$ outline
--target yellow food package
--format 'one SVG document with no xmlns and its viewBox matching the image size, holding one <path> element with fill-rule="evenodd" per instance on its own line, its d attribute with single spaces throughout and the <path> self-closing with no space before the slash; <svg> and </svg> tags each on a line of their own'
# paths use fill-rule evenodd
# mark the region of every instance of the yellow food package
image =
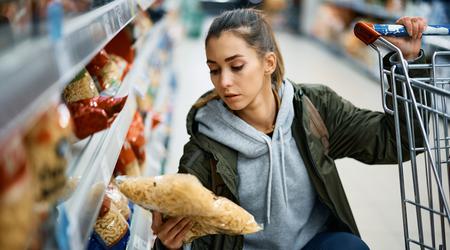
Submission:
<svg viewBox="0 0 450 250">
<path fill-rule="evenodd" d="M 209 190 L 204 187 L 195 176 L 187 174 L 168 174 L 168 175 L 152 177 L 127 177 L 123 176 L 116 178 L 120 191 L 133 202 L 149 210 L 154 210 L 162 213 L 168 216 L 174 216 L 189 217 L 193 222 L 193 226 L 189 233 L 185 237 L 184 242 L 187 243 L 199 237 L 210 234 L 222 234 L 237 235 L 254 233 L 262 229 L 256 222 L 251 214 L 236 204 L 226 198 L 217 196 Z"/>
</svg>

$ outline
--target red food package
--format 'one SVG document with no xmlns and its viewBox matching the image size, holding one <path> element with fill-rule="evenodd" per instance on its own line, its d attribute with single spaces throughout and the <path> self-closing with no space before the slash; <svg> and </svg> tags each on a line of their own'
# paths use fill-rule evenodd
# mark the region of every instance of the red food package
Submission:
<svg viewBox="0 0 450 250">
<path fill-rule="evenodd" d="M 144 123 L 142 117 L 138 111 L 137 111 L 134 116 L 133 120 L 128 131 L 126 138 L 129 142 L 135 154 L 140 165 L 144 163 L 145 161 L 145 144 Z"/>
<path fill-rule="evenodd" d="M 127 97 L 128 96 L 120 97 L 99 96 L 91 99 L 90 102 L 91 105 L 95 105 L 104 110 L 105 110 L 109 117 L 111 117 L 115 115 L 120 112 L 125 104 Z"/>
<path fill-rule="evenodd" d="M 98 76 L 101 72 L 101 69 L 107 64 L 110 59 L 109 56 L 105 50 L 101 50 L 91 61 L 87 66 L 86 68 L 89 72 L 92 75 Z"/>
<path fill-rule="evenodd" d="M 105 50 L 110 54 L 114 54 L 121 57 L 126 60 L 129 64 L 132 64 L 134 60 L 135 54 L 135 52 L 133 48 L 133 37 L 132 30 L 128 29 L 129 28 L 124 28 L 105 46 Z"/>
<path fill-rule="evenodd" d="M 108 127 L 108 117 L 105 111 L 101 109 L 84 105 L 79 105 L 78 103 L 74 104 L 68 104 L 71 111 L 75 126 L 75 134 L 77 138 L 82 139 L 88 136 L 104 129 Z"/>
<path fill-rule="evenodd" d="M 130 144 L 126 139 L 123 145 L 117 162 L 115 168 L 114 173 L 116 176 L 121 175 L 138 176 L 140 175 L 140 171 L 137 159 L 132 148 Z"/>
<path fill-rule="evenodd" d="M 152 113 L 152 124 L 151 129 L 155 129 L 162 121 L 162 118 L 160 114 L 158 113 Z"/>
<path fill-rule="evenodd" d="M 86 67 L 86 68 L 91 75 L 96 78 L 100 86 L 101 90 L 105 90 L 114 85 L 120 84 L 123 71 L 121 72 L 118 65 L 112 60 L 105 50 L 101 50 L 91 61 Z"/>
<path fill-rule="evenodd" d="M 75 124 L 75 133 L 78 138 L 82 139 L 92 134 L 107 128 L 111 125 L 114 120 L 125 104 L 127 96 L 118 98 L 112 97 L 99 96 L 90 99 L 86 99 L 71 103 L 68 104 L 68 106 Z"/>
</svg>

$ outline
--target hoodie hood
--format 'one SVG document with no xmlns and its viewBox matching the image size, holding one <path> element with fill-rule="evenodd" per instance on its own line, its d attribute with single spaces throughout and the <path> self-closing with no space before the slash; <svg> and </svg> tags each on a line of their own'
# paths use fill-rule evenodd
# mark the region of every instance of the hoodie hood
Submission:
<svg viewBox="0 0 450 250">
<path fill-rule="evenodd" d="M 292 102 L 294 95 L 294 90 L 292 84 L 283 83 L 278 91 L 281 102 L 278 112 L 272 138 L 259 131 L 231 112 L 226 108 L 222 100 L 213 100 L 207 103 L 207 105 L 199 109 L 195 116 L 195 120 L 198 124 L 198 128 L 199 132 L 216 141 L 227 146 L 232 149 L 237 151 L 240 158 L 251 159 L 258 159 L 259 165 L 263 167 L 268 165 L 267 184 L 265 188 L 266 200 L 266 204 L 265 223 L 270 224 L 271 211 L 272 205 L 272 193 L 273 171 L 274 165 L 279 166 L 281 171 L 280 178 L 276 180 L 277 184 L 281 183 L 285 207 L 289 206 L 286 180 L 285 151 L 285 137 L 291 134 L 291 126 L 294 116 L 294 111 Z M 268 155 L 268 161 L 264 155 Z"/>
<path fill-rule="evenodd" d="M 214 140 L 219 142 L 229 147 L 248 158 L 256 158 L 268 152 L 268 148 L 267 141 L 270 137 L 256 129 L 228 110 L 222 100 L 212 100 L 203 107 L 199 109 L 195 116 L 195 120 L 198 124 L 199 132 Z M 293 86 L 290 84 L 283 83 L 278 92 L 281 102 L 277 116 L 272 138 L 274 140 L 285 134 L 290 130 L 294 114 L 292 102 L 294 94 Z"/>
</svg>

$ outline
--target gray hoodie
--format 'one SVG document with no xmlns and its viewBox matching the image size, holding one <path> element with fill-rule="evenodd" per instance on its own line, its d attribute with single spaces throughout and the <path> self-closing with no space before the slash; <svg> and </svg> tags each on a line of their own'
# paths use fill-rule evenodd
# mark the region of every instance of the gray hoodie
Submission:
<svg viewBox="0 0 450 250">
<path fill-rule="evenodd" d="M 324 230 L 326 221 L 329 215 L 328 209 L 319 201 L 310 181 L 303 161 L 291 132 L 291 126 L 294 116 L 293 100 L 294 90 L 290 83 L 284 83 L 279 92 L 281 101 L 272 138 L 256 129 L 229 111 L 221 100 L 214 100 L 209 102 L 197 112 L 195 119 L 199 124 L 199 132 L 237 151 L 238 155 L 239 195 L 240 205 L 254 216 L 257 222 L 262 224 L 265 229 L 257 233 L 244 236 L 244 249 L 300 249 L 316 234 Z"/>
</svg>

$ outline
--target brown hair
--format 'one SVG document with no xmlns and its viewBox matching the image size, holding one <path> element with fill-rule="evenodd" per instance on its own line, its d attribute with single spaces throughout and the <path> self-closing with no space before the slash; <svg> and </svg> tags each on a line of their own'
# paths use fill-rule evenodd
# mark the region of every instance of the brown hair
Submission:
<svg viewBox="0 0 450 250">
<path fill-rule="evenodd" d="M 236 10 L 226 11 L 214 19 L 210 27 L 205 40 L 205 47 L 212 36 L 217 38 L 225 31 L 229 31 L 245 40 L 248 44 L 257 51 L 261 58 L 268 52 L 274 52 L 276 56 L 277 64 L 274 72 L 272 73 L 271 78 L 272 83 L 275 84 L 275 90 L 277 91 L 283 81 L 284 73 L 284 62 L 271 27 L 261 10 L 251 9 L 234 9 Z M 199 108 L 203 106 L 212 99 L 219 99 L 220 97 L 214 89 L 211 93 L 201 98 L 194 104 L 194 108 Z"/>
</svg>

